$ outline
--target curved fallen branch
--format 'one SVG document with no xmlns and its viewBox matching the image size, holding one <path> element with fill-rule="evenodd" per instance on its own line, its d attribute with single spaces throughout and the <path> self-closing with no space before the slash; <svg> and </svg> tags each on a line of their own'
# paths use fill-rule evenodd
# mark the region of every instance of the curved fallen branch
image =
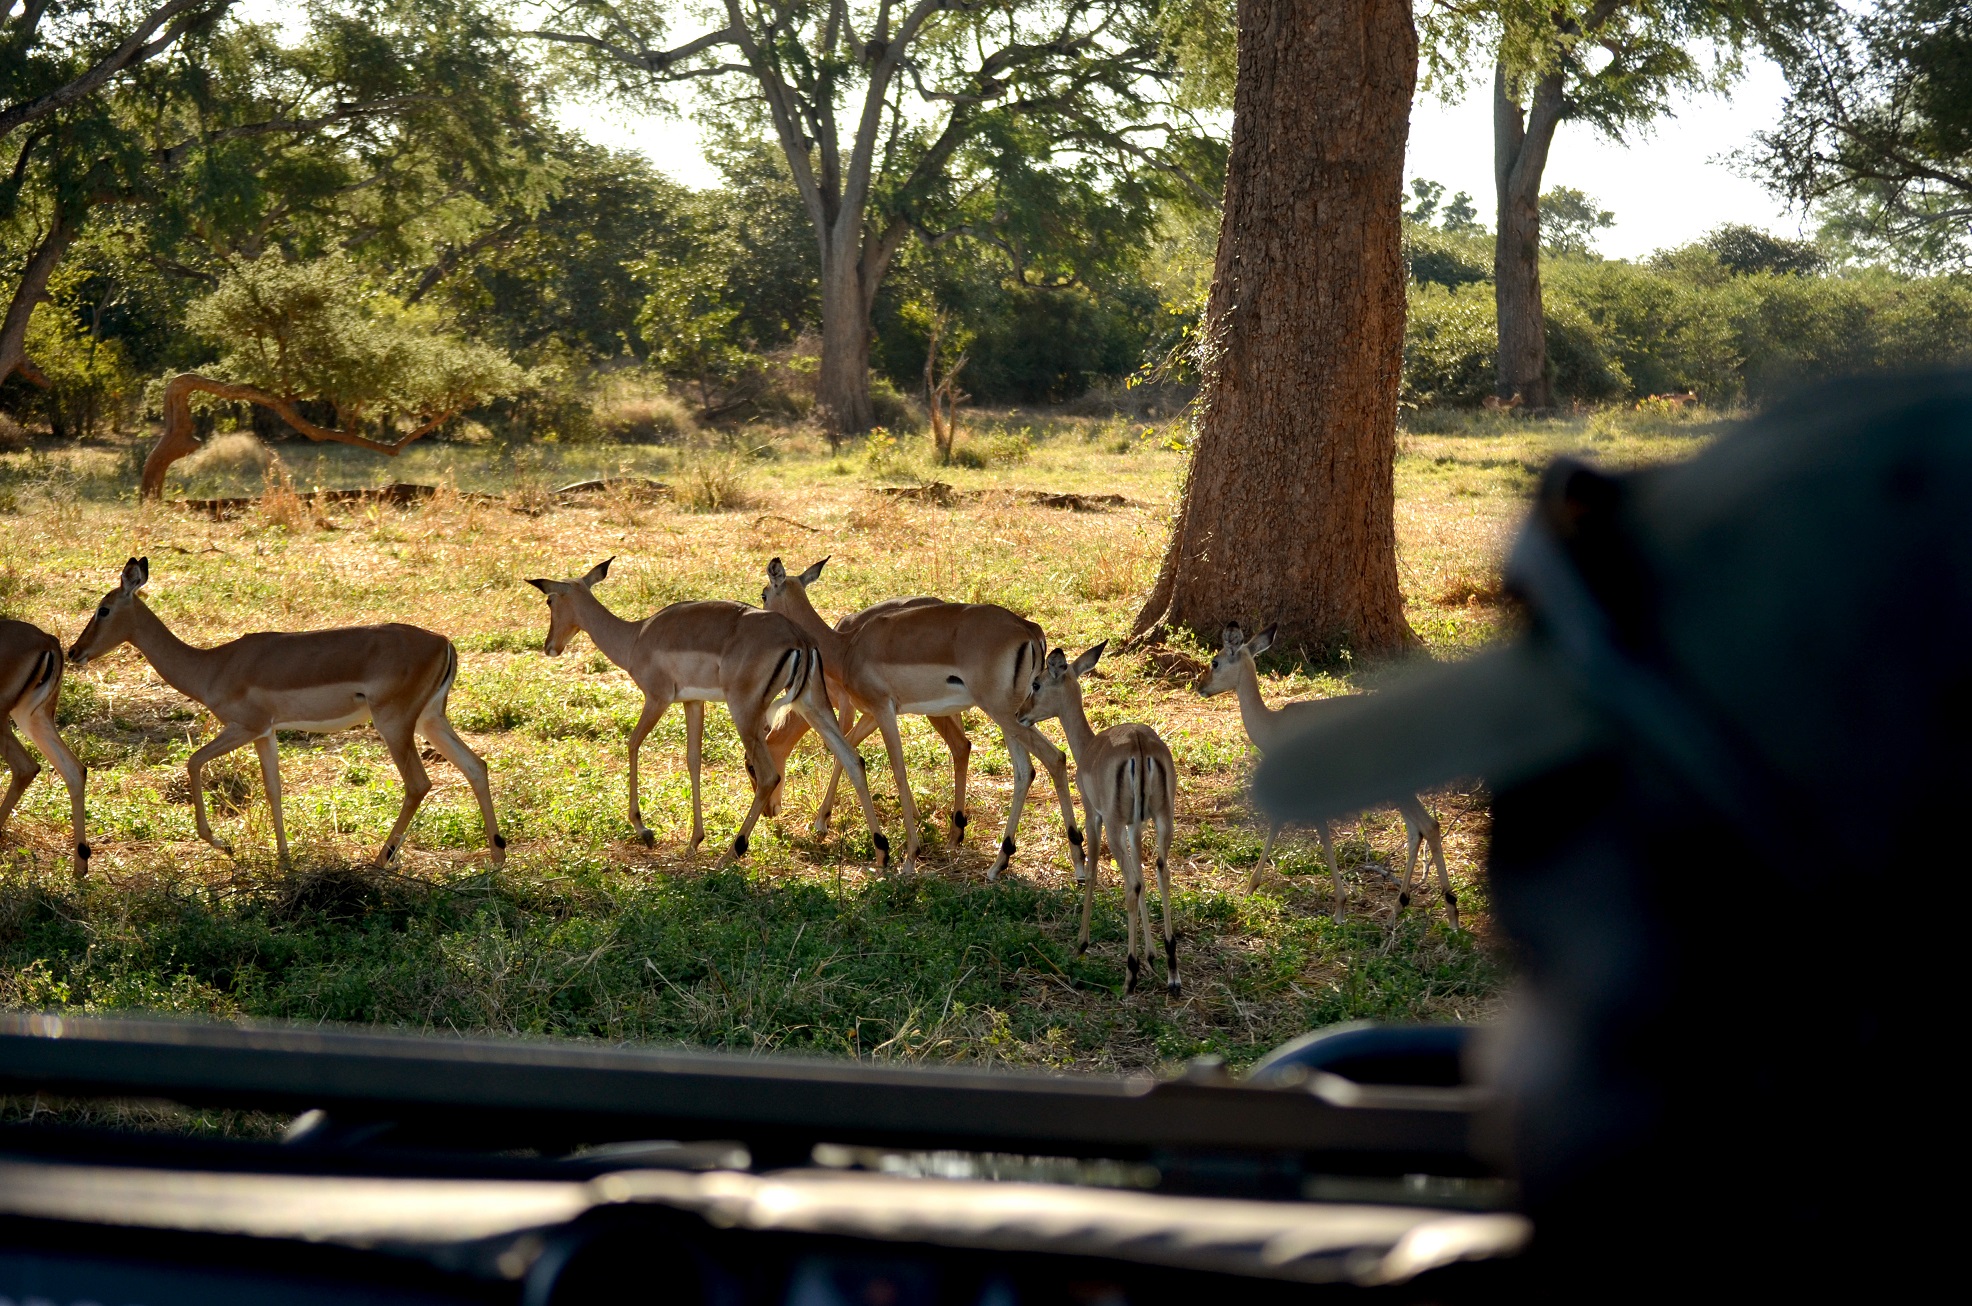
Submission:
<svg viewBox="0 0 1972 1306">
<path fill-rule="evenodd" d="M 456 409 L 433 417 L 392 443 L 380 442 L 352 432 L 319 426 L 300 415 L 292 401 L 251 386 L 218 380 L 194 372 L 175 375 L 165 387 L 163 430 L 144 463 L 140 484 L 140 498 L 161 499 L 168 466 L 200 449 L 189 405 L 195 393 L 209 394 L 222 399 L 254 403 L 272 411 L 295 430 L 310 440 L 348 444 L 391 456 L 456 415 Z"/>
</svg>

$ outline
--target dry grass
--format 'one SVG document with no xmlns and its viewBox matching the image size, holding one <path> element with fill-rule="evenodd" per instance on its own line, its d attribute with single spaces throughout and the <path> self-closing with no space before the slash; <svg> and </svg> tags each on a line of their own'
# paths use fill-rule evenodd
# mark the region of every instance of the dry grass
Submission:
<svg viewBox="0 0 1972 1306">
<path fill-rule="evenodd" d="M 628 615 L 686 597 L 758 598 L 767 558 L 834 559 L 813 597 L 829 617 L 902 593 L 996 602 L 1035 616 L 1056 642 L 1076 649 L 1123 634 L 1157 571 L 1183 457 L 1136 421 L 969 413 L 981 442 L 1028 432 L 1025 462 L 938 471 L 967 495 L 950 506 L 887 496 L 857 450 L 835 459 L 792 436 L 735 465 L 734 487 L 694 490 L 694 457 L 631 446 L 608 452 L 415 446 L 395 465 L 349 451 L 284 448 L 287 471 L 266 471 L 259 510 L 218 523 L 122 499 L 129 457 L 87 449 L 0 454 L 0 482 L 22 505 L 0 519 L 0 609 L 71 639 L 126 555 L 152 558 L 152 606 L 187 640 L 207 645 L 247 631 L 404 619 L 448 633 L 463 654 L 451 717 L 490 764 L 511 847 L 507 872 L 487 873 L 476 811 L 461 777 L 440 763 L 396 880 L 359 873 L 395 814 L 399 781 L 371 731 L 282 742 L 289 824 L 301 872 L 277 869 L 250 751 L 211 772 L 237 861 L 194 841 L 182 762 L 213 724 L 127 649 L 69 677 L 65 729 L 90 769 L 94 880 L 80 891 L 64 884 L 65 815 L 58 785 L 36 784 L 0 852 L 0 1002 L 284 1015 L 1055 1066 L 1144 1067 L 1211 1050 L 1239 1063 L 1309 1024 L 1361 1015 L 1467 1020 L 1492 1010 L 1499 981 L 1479 874 L 1488 828 L 1483 794 L 1433 794 L 1470 928 L 1454 935 L 1429 908 L 1392 923 L 1404 836 L 1394 813 L 1370 813 L 1337 831 L 1351 896 L 1349 925 L 1327 922 L 1328 884 L 1310 840 L 1286 839 L 1278 878 L 1244 893 L 1260 834 L 1242 798 L 1249 752 L 1231 699 L 1200 700 L 1189 688 L 1201 650 L 1184 646 L 1111 656 L 1090 688 L 1094 721 L 1147 720 L 1166 735 L 1183 770 L 1176 872 L 1188 994 L 1120 999 L 1121 910 L 1099 910 L 1097 946 L 1080 962 L 1070 952 L 1078 905 L 1051 786 L 1037 779 L 1010 883 L 982 884 L 1013 785 L 1010 763 L 975 715 L 970 841 L 953 849 L 937 834 L 951 782 L 944 748 L 923 722 L 906 722 L 905 740 L 928 843 L 924 876 L 897 882 L 868 871 L 869 840 L 847 803 L 825 842 L 804 829 L 827 774 L 812 744 L 795 756 L 783 818 L 762 827 L 744 876 L 716 876 L 681 844 L 690 821 L 680 713 L 668 715 L 645 746 L 645 807 L 659 846 L 634 844 L 624 813 L 625 736 L 640 701 L 625 677 L 581 642 L 559 660 L 539 656 L 546 615 L 524 576 L 575 576 L 606 555 L 618 558 L 598 597 Z M 1704 424 L 1643 413 L 1606 422 L 1454 423 L 1403 437 L 1398 465 L 1400 561 L 1413 625 L 1441 655 L 1482 643 L 1503 625 L 1497 558 L 1542 463 L 1564 450 L 1627 464 L 1688 453 Z M 292 484 L 358 484 L 390 477 L 506 492 L 504 502 L 443 493 L 414 508 L 341 504 L 296 514 Z M 743 814 L 748 788 L 729 722 L 708 713 L 706 818 L 715 843 Z M 678 487 L 673 501 L 601 494 L 558 504 L 543 488 L 587 475 L 657 474 Z M 1283 663 L 1265 669 L 1270 698 L 1346 692 L 1351 679 L 1332 668 Z M 1122 493 L 1141 506 L 1086 514 L 1037 506 L 1013 490 Z M 299 875 L 360 877 L 362 891 L 327 906 L 296 887 Z M 884 768 L 873 766 L 874 792 L 894 836 L 897 809 Z"/>
</svg>

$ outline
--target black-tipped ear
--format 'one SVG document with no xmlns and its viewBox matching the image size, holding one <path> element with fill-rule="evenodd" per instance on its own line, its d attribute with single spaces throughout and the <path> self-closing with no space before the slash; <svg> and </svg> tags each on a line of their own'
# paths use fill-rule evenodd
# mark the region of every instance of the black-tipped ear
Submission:
<svg viewBox="0 0 1972 1306">
<path fill-rule="evenodd" d="M 1237 649 L 1243 641 L 1244 637 L 1243 629 L 1238 622 L 1232 622 L 1225 625 L 1222 631 L 1222 646 L 1225 651 L 1232 651 Z"/>
<path fill-rule="evenodd" d="M 1068 664 L 1066 657 L 1062 650 L 1058 647 L 1048 653 L 1046 661 L 1048 671 L 1058 673 L 1065 670 Z"/>
<path fill-rule="evenodd" d="M 830 558 L 826 557 L 809 566 L 800 576 L 800 581 L 804 587 L 811 586 L 820 579 L 823 569 Z"/>
<path fill-rule="evenodd" d="M 1087 674 L 1094 669 L 1106 648 L 1106 640 L 1083 652 L 1074 662 L 1074 672 L 1078 678 Z"/>
<path fill-rule="evenodd" d="M 544 578 L 527 578 L 524 582 L 543 592 L 544 594 L 549 592 L 549 588 L 550 582 Z"/>
<path fill-rule="evenodd" d="M 1268 650 L 1275 641 L 1278 629 L 1278 622 L 1272 624 L 1249 642 L 1248 647 L 1256 658 Z"/>
<path fill-rule="evenodd" d="M 148 559 L 132 557 L 128 559 L 122 571 L 120 582 L 124 590 L 134 592 L 147 583 L 149 573 Z"/>
<path fill-rule="evenodd" d="M 591 569 L 579 581 L 585 586 L 592 586 L 606 578 L 610 566 L 614 559 L 614 554 Z"/>
<path fill-rule="evenodd" d="M 786 569 L 780 557 L 776 556 L 770 560 L 767 569 L 768 578 L 771 583 L 777 586 L 784 584 L 787 576 Z"/>
</svg>

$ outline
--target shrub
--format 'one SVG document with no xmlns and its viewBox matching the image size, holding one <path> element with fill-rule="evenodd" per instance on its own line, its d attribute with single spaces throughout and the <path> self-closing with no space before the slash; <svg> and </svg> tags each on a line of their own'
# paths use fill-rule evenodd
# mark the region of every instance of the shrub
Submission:
<svg viewBox="0 0 1972 1306">
<path fill-rule="evenodd" d="M 704 513 L 734 511 L 748 506 L 752 500 L 747 474 L 747 459 L 741 451 L 727 447 L 701 447 L 688 453 L 681 461 L 676 481 L 676 501 L 689 510 Z"/>
<path fill-rule="evenodd" d="M 1495 388 L 1497 332 L 1492 286 L 1480 284 L 1451 289 L 1437 284 L 1417 284 L 1412 287 L 1403 356 L 1403 396 L 1406 401 L 1422 407 L 1475 405 Z"/>
<path fill-rule="evenodd" d="M 36 404 L 57 437 L 90 439 L 122 424 L 141 388 L 128 363 L 121 340 L 97 338 L 78 322 L 73 310 L 51 299 L 36 306 L 31 317 L 25 343 L 27 353 L 47 379 L 48 388 L 40 393 Z"/>
</svg>

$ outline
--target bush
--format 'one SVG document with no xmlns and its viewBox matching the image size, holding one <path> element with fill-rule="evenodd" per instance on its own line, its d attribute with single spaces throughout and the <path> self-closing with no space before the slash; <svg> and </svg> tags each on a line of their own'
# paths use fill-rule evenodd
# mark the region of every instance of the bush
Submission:
<svg viewBox="0 0 1972 1306">
<path fill-rule="evenodd" d="M 920 433 L 926 424 L 923 410 L 885 377 L 871 376 L 871 397 L 874 426 L 910 435 Z"/>
<path fill-rule="evenodd" d="M 1438 284 L 1424 283 L 1412 286 L 1404 347 L 1402 384 L 1404 401 L 1421 406 L 1474 406 L 1495 389 L 1497 324 L 1492 287 L 1488 284 L 1468 285 L 1452 290 Z"/>
<path fill-rule="evenodd" d="M 121 426 L 141 388 L 118 339 L 97 339 L 78 322 L 72 309 L 52 300 L 37 305 L 31 315 L 25 343 L 27 356 L 34 361 L 48 381 L 48 388 L 32 400 L 57 437 L 90 438 Z"/>
<path fill-rule="evenodd" d="M 1403 232 L 1403 250 L 1409 277 L 1420 285 L 1435 285 L 1452 290 L 1471 284 L 1490 283 L 1492 276 L 1491 238 L 1483 234 L 1450 232 L 1416 223 L 1406 223 Z"/>
</svg>

